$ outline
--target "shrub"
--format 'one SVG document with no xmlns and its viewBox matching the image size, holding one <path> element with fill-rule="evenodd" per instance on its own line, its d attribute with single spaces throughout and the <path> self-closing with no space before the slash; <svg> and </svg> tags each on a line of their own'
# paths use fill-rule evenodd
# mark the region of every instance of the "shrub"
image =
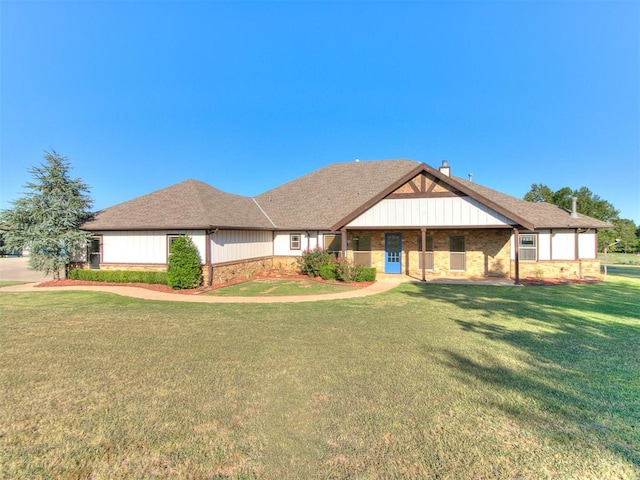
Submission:
<svg viewBox="0 0 640 480">
<path fill-rule="evenodd" d="M 175 289 L 181 289 L 194 288 L 200 285 L 202 281 L 202 275 L 201 260 L 197 249 L 191 238 L 187 236 L 180 236 L 173 241 L 171 247 L 169 257 L 167 272 L 167 281 L 168 285 Z"/>
<path fill-rule="evenodd" d="M 296 260 L 299 269 L 304 273 L 311 277 L 315 277 L 320 276 L 320 267 L 328 265 L 332 263 L 332 258 L 330 253 L 323 249 L 319 248 L 315 248 L 312 250 L 305 250 L 300 258 Z"/>
<path fill-rule="evenodd" d="M 135 283 L 158 284 L 167 284 L 167 272 L 139 271 L 98 270 L 88 270 L 74 269 L 69 272 L 68 278 L 74 280 L 95 281 L 113 283 Z"/>
<path fill-rule="evenodd" d="M 347 258 L 340 258 L 336 266 L 336 274 L 338 279 L 345 282 L 354 282 L 361 274 L 363 267 L 354 263 L 353 261 Z"/>
<path fill-rule="evenodd" d="M 355 281 L 358 282 L 371 282 L 375 281 L 376 277 L 376 271 L 375 267 L 362 267 L 360 274 L 356 277 Z"/>
<path fill-rule="evenodd" d="M 336 271 L 337 263 L 331 263 L 327 265 L 321 265 L 319 268 L 319 276 L 324 280 L 337 280 L 337 275 Z"/>
</svg>

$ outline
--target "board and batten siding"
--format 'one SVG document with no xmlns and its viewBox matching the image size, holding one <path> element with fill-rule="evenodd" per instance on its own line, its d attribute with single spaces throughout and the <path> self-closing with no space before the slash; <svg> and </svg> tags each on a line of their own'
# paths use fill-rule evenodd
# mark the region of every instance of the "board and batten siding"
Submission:
<svg viewBox="0 0 640 480">
<path fill-rule="evenodd" d="M 591 259 L 592 260 L 597 258 L 597 233 L 594 231 L 590 231 L 578 233 L 574 230 L 570 229 L 545 229 L 530 233 L 536 234 L 537 238 L 537 257 L 538 261 L 549 261 L 585 259 Z M 511 240 L 511 259 L 515 260 L 515 242 L 513 234 Z M 578 251 L 576 256 L 576 242 L 578 247 Z M 530 232 L 522 232 L 522 234 L 526 234 Z"/>
<path fill-rule="evenodd" d="M 317 247 L 322 247 L 322 236 L 321 232 L 313 231 L 309 232 L 297 230 L 290 231 L 282 231 L 274 233 L 274 256 L 301 256 L 304 251 L 308 250 L 312 250 Z M 291 234 L 296 234 L 300 235 L 300 249 L 296 249 L 294 250 L 290 248 L 290 238 Z"/>
<path fill-rule="evenodd" d="M 187 235 L 191 237 L 199 252 L 202 261 L 204 261 L 206 239 L 204 231 L 111 231 L 95 233 L 102 236 L 102 263 L 152 264 L 167 264 L 168 243 L 167 236 L 172 235 Z"/>
<path fill-rule="evenodd" d="M 254 231 L 220 230 L 211 234 L 212 258 L 212 263 L 222 263 L 248 259 L 265 257 L 273 255 L 273 235 L 271 231 Z"/>
<path fill-rule="evenodd" d="M 509 219 L 469 197 L 440 197 L 430 198 L 384 199 L 359 216 L 347 225 L 349 228 L 358 227 L 431 227 L 486 226 L 499 226 L 514 225 Z"/>
</svg>

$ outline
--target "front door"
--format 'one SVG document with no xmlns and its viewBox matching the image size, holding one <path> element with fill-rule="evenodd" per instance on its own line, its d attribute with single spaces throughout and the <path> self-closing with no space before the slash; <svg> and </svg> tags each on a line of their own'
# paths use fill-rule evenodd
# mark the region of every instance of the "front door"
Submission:
<svg viewBox="0 0 640 480">
<path fill-rule="evenodd" d="M 402 252 L 402 237 L 400 233 L 385 233 L 385 273 L 398 274 L 402 272 L 401 260 Z"/>
</svg>

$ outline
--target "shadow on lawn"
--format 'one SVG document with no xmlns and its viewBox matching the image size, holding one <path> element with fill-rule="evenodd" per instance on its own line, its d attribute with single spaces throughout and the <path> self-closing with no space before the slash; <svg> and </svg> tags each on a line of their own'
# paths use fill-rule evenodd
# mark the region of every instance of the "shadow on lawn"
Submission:
<svg viewBox="0 0 640 480">
<path fill-rule="evenodd" d="M 640 408 L 638 383 L 640 338 L 640 283 L 622 279 L 615 282 L 547 287 L 499 287 L 419 284 L 406 289 L 405 293 L 412 296 L 428 297 L 437 302 L 450 303 L 470 314 L 454 320 L 463 331 L 482 336 L 498 343 L 505 343 L 521 351 L 530 368 L 524 371 L 507 366 L 496 356 L 466 354 L 454 349 L 444 350 L 440 361 L 467 378 L 489 384 L 499 391 L 513 391 L 535 401 L 537 415 L 511 402 L 497 400 L 496 408 L 558 441 L 567 442 L 577 438 L 603 446 L 640 468 Z"/>
</svg>

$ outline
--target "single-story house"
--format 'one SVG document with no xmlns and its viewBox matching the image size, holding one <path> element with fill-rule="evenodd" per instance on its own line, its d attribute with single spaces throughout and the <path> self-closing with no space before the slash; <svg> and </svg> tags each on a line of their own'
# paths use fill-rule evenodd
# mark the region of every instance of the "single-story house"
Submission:
<svg viewBox="0 0 640 480">
<path fill-rule="evenodd" d="M 577 213 L 575 207 L 570 211 L 545 203 L 531 203 L 452 175 L 447 161 L 437 169 L 415 160 L 363 161 L 332 164 L 252 198 L 224 192 L 200 181 L 188 180 L 102 210 L 82 228 L 95 234 L 84 268 L 166 270 L 171 241 L 181 235 L 190 235 L 199 251 L 202 261 L 204 283 L 210 285 L 264 270 L 289 268 L 304 251 L 320 247 L 387 274 L 408 274 L 420 279 L 447 277 L 469 278 L 486 277 L 510 277 L 517 282 L 524 277 L 552 277 L 579 278 L 600 276 L 600 266 L 597 256 L 597 230 L 612 225 Z"/>
</svg>

